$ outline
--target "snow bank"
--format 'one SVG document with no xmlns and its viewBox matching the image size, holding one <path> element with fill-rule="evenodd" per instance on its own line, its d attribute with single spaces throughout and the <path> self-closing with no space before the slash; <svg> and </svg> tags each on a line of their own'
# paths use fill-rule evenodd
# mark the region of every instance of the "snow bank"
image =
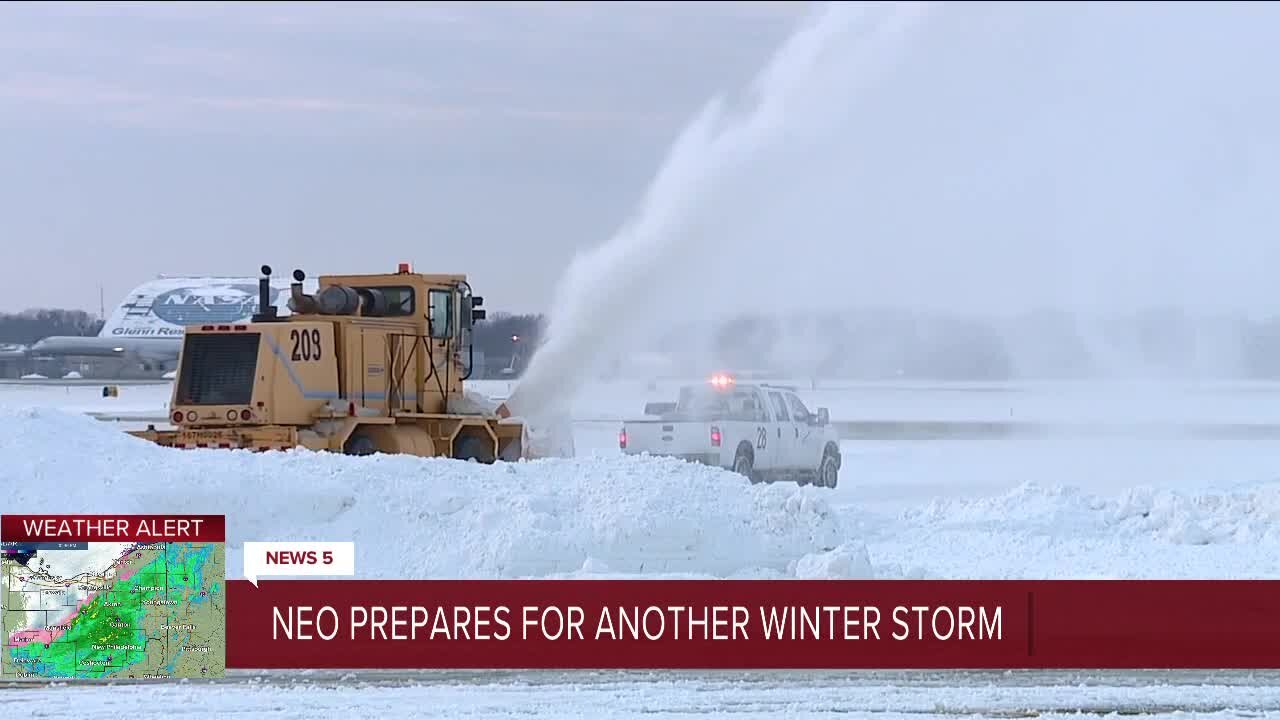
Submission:
<svg viewBox="0 0 1280 720">
<path fill-rule="evenodd" d="M 998 525 L 1005 530 L 1020 529 L 1033 530 L 1057 536 L 1108 534 L 1115 537 L 1145 538 L 1177 544 L 1272 543 L 1280 541 L 1280 484 L 1259 485 L 1236 493 L 1186 494 L 1144 486 L 1133 487 L 1114 498 L 1106 498 L 1069 487 L 1042 487 L 1034 483 L 1025 483 L 1002 495 L 974 500 L 936 500 L 923 510 L 906 512 L 903 518 L 939 525 Z"/>
<path fill-rule="evenodd" d="M 1234 491 L 1176 492 L 1148 487 L 1127 488 L 1108 498 L 1069 487 L 1049 487 L 1025 483 L 1003 494 L 988 498 L 937 500 L 925 507 L 857 528 L 873 559 L 875 576 L 962 579 L 1152 579 L 1280 578 L 1280 529 L 1280 485 L 1265 482 Z M 846 514 L 842 519 L 849 526 L 853 519 Z"/>
<path fill-rule="evenodd" d="M 83 416 L 55 410 L 0 408 L 0 422 L 8 430 L 0 439 L 0 487 L 5 488 L 5 507 L 29 512 L 222 513 L 228 517 L 229 572 L 238 577 L 241 569 L 237 548 L 244 540 L 355 540 L 359 577 L 403 578 L 533 577 L 607 570 L 614 575 L 688 574 L 709 577 L 790 575 L 798 559 L 833 549 L 845 542 L 840 524 L 819 490 L 786 484 L 754 486 L 736 474 L 668 459 L 630 456 L 561 458 L 487 466 L 450 460 L 396 456 L 350 457 L 301 450 L 258 454 L 242 451 L 165 449 L 125 435 L 118 429 Z"/>
<path fill-rule="evenodd" d="M 827 552 L 806 555 L 796 562 L 793 573 L 800 579 L 869 579 L 875 576 L 866 546 L 860 542 L 845 544 Z"/>
</svg>

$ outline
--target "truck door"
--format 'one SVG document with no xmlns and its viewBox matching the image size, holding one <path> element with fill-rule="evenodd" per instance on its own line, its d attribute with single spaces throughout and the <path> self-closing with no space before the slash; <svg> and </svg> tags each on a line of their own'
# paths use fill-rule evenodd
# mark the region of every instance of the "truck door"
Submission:
<svg viewBox="0 0 1280 720">
<path fill-rule="evenodd" d="M 775 440 L 772 434 L 774 424 L 771 419 L 770 402 L 765 393 L 755 389 L 752 394 L 749 423 L 742 423 L 747 429 L 748 437 L 744 438 L 750 442 L 753 446 L 756 469 L 765 471 L 774 469 L 778 467 L 776 458 L 775 445 Z"/>
<path fill-rule="evenodd" d="M 387 386 L 391 373 L 387 333 L 361 327 L 359 341 L 359 357 L 349 364 L 358 376 L 359 384 L 355 386 L 359 403 L 370 408 L 384 408 L 387 394 Z"/>
<path fill-rule="evenodd" d="M 810 412 L 797 395 L 788 392 L 786 396 L 796 434 L 794 464 L 802 469 L 816 469 L 821 462 L 825 441 L 822 427 L 816 425 L 816 416 Z"/>
<path fill-rule="evenodd" d="M 795 425 L 791 420 L 786 401 L 780 391 L 769 391 L 775 422 L 768 428 L 770 432 L 769 443 L 773 449 L 771 453 L 772 458 L 771 469 L 789 469 L 796 466 L 797 454 L 795 447 L 797 436 Z"/>
</svg>

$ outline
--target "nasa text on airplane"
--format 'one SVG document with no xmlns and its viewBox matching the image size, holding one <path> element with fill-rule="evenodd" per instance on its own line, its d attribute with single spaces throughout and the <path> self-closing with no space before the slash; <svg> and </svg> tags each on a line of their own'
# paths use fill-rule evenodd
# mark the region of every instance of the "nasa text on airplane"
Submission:
<svg viewBox="0 0 1280 720">
<path fill-rule="evenodd" d="M 174 288 L 156 295 L 150 309 L 152 313 L 162 321 L 178 326 L 227 323 L 245 320 L 257 312 L 258 303 L 256 283 L 237 284 L 195 285 Z"/>
</svg>

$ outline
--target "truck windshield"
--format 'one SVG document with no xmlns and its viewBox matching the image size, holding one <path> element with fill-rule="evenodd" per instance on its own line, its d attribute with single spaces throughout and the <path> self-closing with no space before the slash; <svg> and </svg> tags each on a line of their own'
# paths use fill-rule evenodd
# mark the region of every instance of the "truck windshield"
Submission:
<svg viewBox="0 0 1280 720">
<path fill-rule="evenodd" d="M 677 414 L 697 420 L 728 420 L 757 421 L 762 419 L 762 409 L 759 405 L 756 394 L 747 390 L 722 390 L 698 387 L 699 388 L 682 388 L 676 410 Z"/>
</svg>

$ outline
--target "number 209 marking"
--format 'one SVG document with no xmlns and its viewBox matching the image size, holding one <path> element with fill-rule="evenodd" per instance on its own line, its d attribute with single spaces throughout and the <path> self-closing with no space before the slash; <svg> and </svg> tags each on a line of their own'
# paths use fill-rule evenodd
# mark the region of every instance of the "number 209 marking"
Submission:
<svg viewBox="0 0 1280 720">
<path fill-rule="evenodd" d="M 317 361 L 321 359 L 321 342 L 319 328 L 308 330 L 299 330 L 295 329 L 290 331 L 290 338 L 293 343 L 291 359 L 295 361 Z"/>
</svg>

